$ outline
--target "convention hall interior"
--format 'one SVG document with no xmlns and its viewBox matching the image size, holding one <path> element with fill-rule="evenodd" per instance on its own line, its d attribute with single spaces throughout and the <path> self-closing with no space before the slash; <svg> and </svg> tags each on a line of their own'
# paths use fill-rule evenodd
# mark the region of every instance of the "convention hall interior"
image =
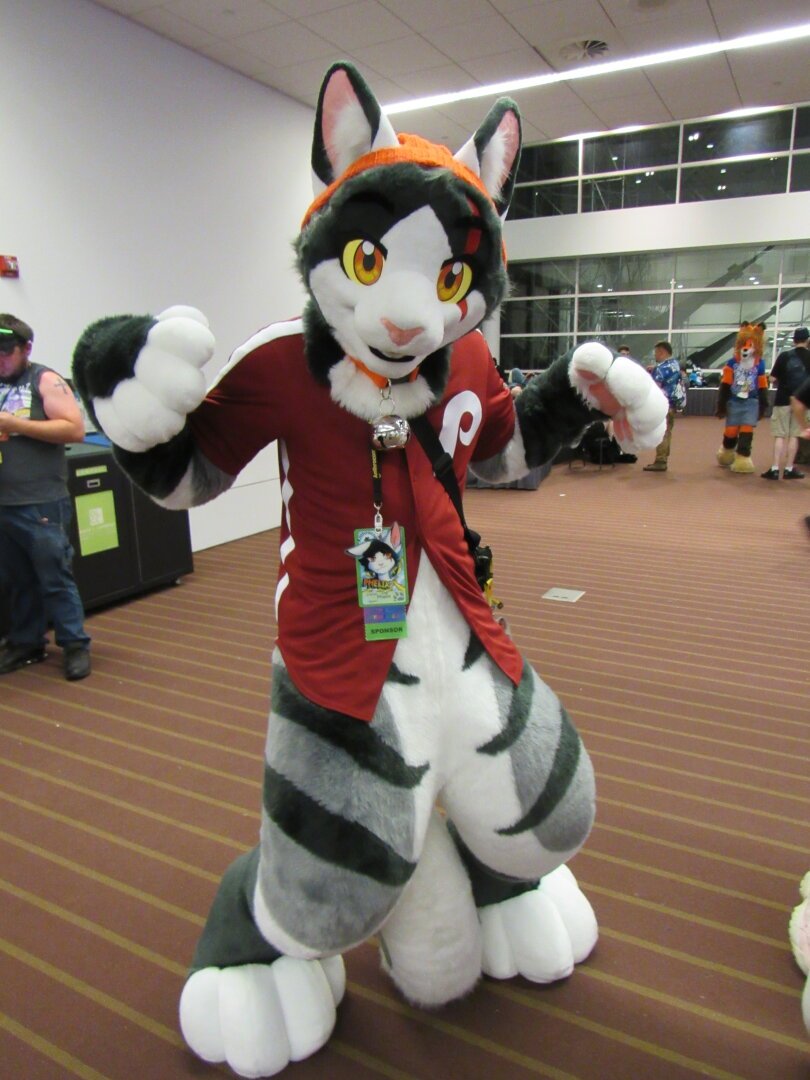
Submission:
<svg viewBox="0 0 810 1080">
<path fill-rule="evenodd" d="M 315 1055 L 286 1067 L 290 1080 L 692 1080 L 808 1080 L 810 1046 L 800 1004 L 807 977 L 795 959 L 787 927 L 810 867 L 808 657 L 810 475 L 796 483 L 764 483 L 775 445 L 767 418 L 755 427 L 751 476 L 719 468 L 718 384 L 742 322 L 765 323 L 765 369 L 810 320 L 810 21 L 800 0 L 198 0 L 2 0 L 4 83 L 0 106 L 5 162 L 0 188 L 0 307 L 35 327 L 34 358 L 70 379 L 73 348 L 87 325 L 111 313 L 156 313 L 178 303 L 203 310 L 218 343 L 205 374 L 211 384 L 232 352 L 260 328 L 301 314 L 305 298 L 292 247 L 312 198 L 311 145 L 319 85 L 333 61 L 354 63 L 395 126 L 459 150 L 503 93 L 519 105 L 525 144 L 504 232 L 511 290 L 483 332 L 497 365 L 535 377 L 574 345 L 597 339 L 649 366 L 662 339 L 694 380 L 674 428 L 668 471 L 651 476 L 652 449 L 627 462 L 589 461 L 571 448 L 526 483 L 467 485 L 465 517 L 494 550 L 494 590 L 518 648 L 564 703 L 596 769 L 597 814 L 590 838 L 569 864 L 599 919 L 599 943 L 569 978 L 548 985 L 484 977 L 467 997 L 433 1010 L 410 1005 L 385 975 L 376 938 L 345 954 L 347 985 L 332 1038 Z M 223 870 L 258 842 L 283 498 L 277 445 L 262 450 L 221 497 L 187 512 L 158 508 L 127 480 L 88 418 L 88 442 L 68 448 L 71 494 L 106 499 L 118 517 L 114 541 L 76 536 L 74 564 L 92 638 L 93 677 L 66 684 L 55 661 L 24 668 L 0 679 L 0 1074 L 26 1080 L 177 1080 L 234 1076 L 226 1065 L 200 1062 L 185 1045 L 176 1016 L 183 981 Z M 330 471 L 329 432 L 320 432 L 324 473 Z"/>
</svg>

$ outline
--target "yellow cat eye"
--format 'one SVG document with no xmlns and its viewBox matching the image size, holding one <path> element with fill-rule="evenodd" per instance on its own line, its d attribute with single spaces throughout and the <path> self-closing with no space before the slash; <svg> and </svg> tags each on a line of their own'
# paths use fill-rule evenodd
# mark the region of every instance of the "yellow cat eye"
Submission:
<svg viewBox="0 0 810 1080">
<path fill-rule="evenodd" d="M 359 238 L 351 241 L 344 247 L 342 258 L 342 266 L 349 279 L 361 285 L 368 286 L 373 285 L 380 278 L 384 266 L 385 258 L 383 251 L 376 244 L 369 240 Z"/>
<path fill-rule="evenodd" d="M 470 290 L 472 283 L 472 270 L 468 264 L 460 260 L 450 260 L 443 265 L 439 274 L 437 282 L 437 296 L 443 303 L 460 303 Z"/>
</svg>

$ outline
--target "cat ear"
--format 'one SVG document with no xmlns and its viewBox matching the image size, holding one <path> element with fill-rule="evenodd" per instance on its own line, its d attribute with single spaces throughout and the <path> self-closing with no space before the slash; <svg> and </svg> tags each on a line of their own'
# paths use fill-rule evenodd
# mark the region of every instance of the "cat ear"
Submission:
<svg viewBox="0 0 810 1080">
<path fill-rule="evenodd" d="M 396 133 L 367 84 L 353 66 L 345 62 L 333 64 L 327 73 L 321 88 L 317 108 L 312 154 L 313 185 L 316 196 L 346 170 L 356 159 L 373 150 L 400 145 Z"/>
<path fill-rule="evenodd" d="M 491 196 L 501 218 L 505 215 L 512 197 L 520 155 L 522 138 L 520 116 L 517 105 L 508 98 L 501 98 L 494 105 L 479 128 L 467 143 L 454 156 L 480 177 Z"/>
<path fill-rule="evenodd" d="M 370 540 L 366 540 L 352 547 L 345 549 L 345 553 L 359 560 L 366 552 L 370 546 L 371 542 Z"/>
</svg>

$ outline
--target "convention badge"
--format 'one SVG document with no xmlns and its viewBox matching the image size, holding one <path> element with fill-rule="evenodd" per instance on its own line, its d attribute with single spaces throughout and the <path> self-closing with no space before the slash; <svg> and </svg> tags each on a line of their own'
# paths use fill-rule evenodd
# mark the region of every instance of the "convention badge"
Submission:
<svg viewBox="0 0 810 1080">
<path fill-rule="evenodd" d="M 354 533 L 354 545 L 346 550 L 346 554 L 355 559 L 359 608 L 363 611 L 366 641 L 370 641 L 407 637 L 406 606 L 408 599 L 408 589 L 404 530 L 395 522 L 391 527 L 379 526 L 356 529 Z"/>
</svg>

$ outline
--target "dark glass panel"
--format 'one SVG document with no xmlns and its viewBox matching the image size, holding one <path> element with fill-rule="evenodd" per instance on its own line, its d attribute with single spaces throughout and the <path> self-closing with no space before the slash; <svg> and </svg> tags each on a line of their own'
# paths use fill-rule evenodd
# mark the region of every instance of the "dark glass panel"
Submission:
<svg viewBox="0 0 810 1080">
<path fill-rule="evenodd" d="M 784 193 L 786 189 L 788 158 L 772 158 L 730 164 L 684 168 L 682 172 L 680 201 L 684 203 L 699 201 L 716 200 L 748 196 Z"/>
<path fill-rule="evenodd" d="M 793 159 L 791 177 L 791 183 L 790 188 L 791 192 L 800 192 L 810 190 L 810 153 L 795 155 Z"/>
<path fill-rule="evenodd" d="M 515 188 L 508 215 L 510 220 L 578 213 L 578 181 L 564 182 L 522 187 Z"/>
<path fill-rule="evenodd" d="M 796 125 L 794 137 L 794 150 L 810 149 L 810 105 L 798 109 L 796 117 Z"/>
<path fill-rule="evenodd" d="M 673 252 L 655 253 L 633 253 L 614 256 L 604 256 L 580 259 L 580 281 L 579 288 L 581 293 L 595 292 L 601 289 L 619 291 L 645 291 L 659 289 L 669 289 L 674 275 L 675 257 Z"/>
<path fill-rule="evenodd" d="M 674 203 L 676 192 L 676 170 L 670 170 L 649 170 L 645 173 L 612 178 L 583 181 L 582 209 L 584 213 Z"/>
<path fill-rule="evenodd" d="M 785 247 L 783 254 L 783 264 L 782 268 L 783 280 L 783 285 L 787 283 L 810 283 L 810 246 L 806 245 Z"/>
<path fill-rule="evenodd" d="M 683 366 L 693 366 L 703 370 L 714 368 L 721 368 L 732 355 L 737 331 L 735 327 L 734 329 L 728 329 L 686 333 L 674 332 L 672 338 L 674 353 Z"/>
<path fill-rule="evenodd" d="M 678 159 L 679 126 L 672 126 L 591 138 L 583 142 L 583 174 L 589 174 L 620 171 L 671 164 L 676 164 Z"/>
<path fill-rule="evenodd" d="M 576 259 L 538 262 L 509 263 L 508 270 L 511 288 L 511 297 L 523 296 L 552 295 L 575 292 Z"/>
<path fill-rule="evenodd" d="M 580 297 L 578 319 L 578 333 L 589 335 L 606 333 L 611 331 L 626 332 L 633 330 L 658 330 L 660 336 L 669 324 L 670 293 L 664 294 L 625 296 L 608 293 L 604 295 Z"/>
<path fill-rule="evenodd" d="M 573 346 L 573 337 L 566 335 L 558 337 L 502 337 L 500 344 L 500 365 L 507 370 L 517 366 L 525 371 L 529 370 L 544 369 Z"/>
<path fill-rule="evenodd" d="M 771 244 L 759 244 L 746 247 L 733 247 L 715 248 L 677 253 L 675 275 L 677 287 L 709 287 L 718 288 L 731 285 L 774 284 L 778 282 L 781 254 L 779 248 Z"/>
<path fill-rule="evenodd" d="M 794 328 L 798 326 L 805 326 L 810 325 L 810 287 L 804 286 L 792 286 L 783 284 L 778 319 L 780 327 L 790 327 L 790 337 Z"/>
<path fill-rule="evenodd" d="M 577 139 L 563 142 L 535 144 L 523 148 L 517 176 L 518 183 L 578 176 L 579 166 L 579 143 Z"/>
<path fill-rule="evenodd" d="M 792 121 L 792 110 L 785 110 L 752 117 L 690 122 L 684 125 L 682 161 L 687 162 L 703 161 L 742 155 L 779 152 L 789 150 Z"/>
<path fill-rule="evenodd" d="M 573 330 L 574 308 L 574 298 L 570 296 L 561 298 L 508 301 L 501 306 L 501 332 L 505 334 L 525 334 L 569 332 Z"/>
<path fill-rule="evenodd" d="M 776 308 L 776 289 L 769 289 L 737 289 L 690 292 L 676 291 L 674 299 L 673 325 L 680 329 L 698 329 L 702 327 L 739 327 L 742 321 L 772 323 Z"/>
</svg>

